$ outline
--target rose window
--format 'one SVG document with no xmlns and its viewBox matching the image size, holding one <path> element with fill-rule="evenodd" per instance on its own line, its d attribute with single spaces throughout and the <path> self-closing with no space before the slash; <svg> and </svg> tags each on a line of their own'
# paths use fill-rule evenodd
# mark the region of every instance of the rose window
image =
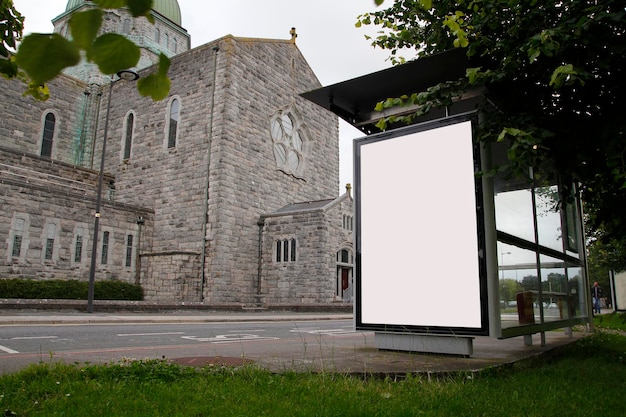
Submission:
<svg viewBox="0 0 626 417">
<path fill-rule="evenodd" d="M 288 174 L 294 175 L 295 177 L 302 178 L 304 169 L 305 158 L 306 138 L 303 126 L 297 114 L 291 110 L 277 112 L 271 119 L 271 135 L 276 162 L 279 169 Z"/>
</svg>

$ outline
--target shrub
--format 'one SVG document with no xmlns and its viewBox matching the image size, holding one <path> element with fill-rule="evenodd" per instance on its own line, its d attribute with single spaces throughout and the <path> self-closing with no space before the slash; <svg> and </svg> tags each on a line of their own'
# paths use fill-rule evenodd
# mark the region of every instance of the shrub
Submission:
<svg viewBox="0 0 626 417">
<path fill-rule="evenodd" d="M 73 280 L 45 280 L 23 279 L 0 279 L 0 298 L 33 299 L 69 299 L 86 300 L 88 296 L 88 282 Z M 101 300 L 143 300 L 143 291 L 140 286 L 119 281 L 96 281 L 94 287 L 94 299 Z"/>
</svg>

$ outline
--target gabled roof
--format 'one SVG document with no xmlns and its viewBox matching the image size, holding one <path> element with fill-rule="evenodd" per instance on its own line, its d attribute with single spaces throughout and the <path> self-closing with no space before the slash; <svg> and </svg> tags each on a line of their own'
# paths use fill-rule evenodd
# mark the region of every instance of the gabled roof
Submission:
<svg viewBox="0 0 626 417">
<path fill-rule="evenodd" d="M 430 87 L 443 82 L 457 80 L 465 76 L 465 72 L 468 62 L 465 49 L 459 48 L 412 61 L 407 63 L 301 94 L 301 96 L 329 110 L 367 134 L 380 131 L 374 126 L 380 116 L 375 116 L 374 108 L 378 102 L 394 97 L 423 91 Z"/>
<path fill-rule="evenodd" d="M 337 198 L 295 203 L 285 206 L 269 214 L 261 216 L 264 218 L 271 217 L 276 217 L 284 215 L 300 214 L 308 212 L 323 211 L 327 210 L 347 198 L 350 198 L 350 194 L 345 193 Z"/>
</svg>

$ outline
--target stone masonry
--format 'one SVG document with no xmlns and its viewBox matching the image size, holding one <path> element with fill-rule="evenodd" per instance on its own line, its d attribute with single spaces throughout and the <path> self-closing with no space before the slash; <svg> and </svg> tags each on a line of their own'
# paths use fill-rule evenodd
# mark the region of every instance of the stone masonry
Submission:
<svg viewBox="0 0 626 417">
<path fill-rule="evenodd" d="M 346 276 L 351 281 L 351 262 L 339 262 L 341 250 L 352 255 L 352 231 L 345 221 L 353 215 L 350 192 L 336 198 L 339 177 L 338 124 L 335 116 L 298 95 L 321 86 L 293 40 L 242 39 L 230 35 L 172 57 L 169 74 L 172 83 L 169 97 L 157 103 L 138 94 L 135 83 L 115 81 L 98 86 L 64 75 L 50 82 L 52 98 L 44 103 L 20 96 L 23 86 L 16 80 L 1 80 L 0 101 L 4 117 L 0 124 L 0 223 L 0 278 L 10 277 L 87 279 L 91 249 L 95 196 L 106 118 L 106 104 L 111 101 L 104 171 L 105 179 L 96 279 L 118 279 L 141 284 L 147 300 L 201 302 L 212 305 L 325 304 L 347 301 Z M 46 114 L 53 113 L 55 122 L 51 157 L 41 156 Z M 53 253 L 49 253 L 50 235 L 56 233 Z M 150 66 L 138 72 L 144 77 L 156 69 Z M 277 261 L 277 241 L 281 241 L 281 259 Z M 76 247 L 81 247 L 85 255 L 75 258 Z M 110 251 L 108 259 L 101 258 L 104 250 Z M 13 250 L 19 240 L 22 250 Z"/>
</svg>

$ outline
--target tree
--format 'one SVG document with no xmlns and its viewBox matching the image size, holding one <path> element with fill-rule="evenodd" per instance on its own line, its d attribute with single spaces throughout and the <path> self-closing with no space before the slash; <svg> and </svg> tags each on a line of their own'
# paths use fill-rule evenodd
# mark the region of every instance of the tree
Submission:
<svg viewBox="0 0 626 417">
<path fill-rule="evenodd" d="M 136 66 L 140 58 L 140 50 L 137 45 L 122 35 L 111 33 L 99 34 L 105 9 L 128 8 L 133 17 L 144 17 L 153 22 L 151 12 L 153 0 L 93 0 L 94 8 L 74 14 L 69 23 L 71 39 L 67 39 L 58 34 L 30 34 L 22 39 L 23 25 L 23 17 L 15 10 L 12 0 L 2 0 L 2 25 L 0 53 L 4 59 L 0 59 L 0 73 L 9 78 L 17 77 L 24 80 L 28 85 L 25 94 L 44 100 L 48 97 L 49 93 L 45 83 L 57 77 L 65 68 L 77 65 L 81 59 L 81 53 L 91 62 L 95 63 L 103 74 L 114 74 L 121 70 Z M 171 60 L 161 53 L 156 72 L 139 80 L 137 87 L 142 96 L 150 96 L 154 100 L 160 100 L 167 97 L 171 85 L 167 74 Z M 21 40 L 15 54 L 16 45 Z"/>
<path fill-rule="evenodd" d="M 374 46 L 389 50 L 394 64 L 407 60 L 400 53 L 410 53 L 409 59 L 426 56 L 454 48 L 464 48 L 470 61 L 464 78 L 433 87 L 424 92 L 407 91 L 405 96 L 378 103 L 379 109 L 399 105 L 420 105 L 422 110 L 408 116 L 383 119 L 378 126 L 382 128 L 394 121 L 409 122 L 432 106 L 448 104 L 469 89 L 486 87 L 492 100 L 502 112 L 491 111 L 477 138 L 484 143 L 510 140 L 508 171 L 523 176 L 531 166 L 552 183 L 581 184 L 587 215 L 587 224 L 598 238 L 622 240 L 626 235 L 626 129 L 623 99 L 626 93 L 626 12 L 623 0 L 574 0 L 559 2 L 548 0 L 475 0 L 438 1 L 433 8 L 430 0 L 395 0 L 390 8 L 360 15 L 357 25 L 376 25 L 382 28 L 377 37 L 371 40 Z"/>
<path fill-rule="evenodd" d="M 519 282 L 514 279 L 510 278 L 505 278 L 500 280 L 500 293 L 501 301 L 505 302 L 506 306 L 508 302 L 516 300 L 517 293 L 523 291 L 523 287 Z"/>
</svg>

